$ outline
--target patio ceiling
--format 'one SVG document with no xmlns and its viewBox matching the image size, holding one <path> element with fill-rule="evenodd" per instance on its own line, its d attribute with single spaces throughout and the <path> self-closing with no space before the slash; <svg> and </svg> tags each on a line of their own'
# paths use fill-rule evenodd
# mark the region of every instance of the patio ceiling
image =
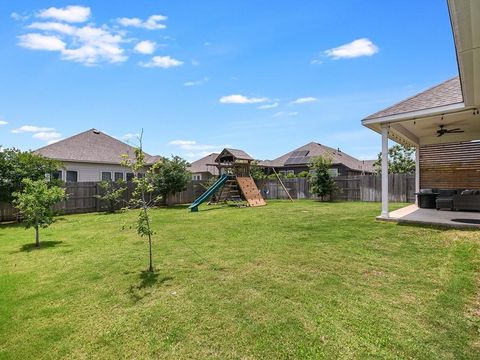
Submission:
<svg viewBox="0 0 480 360">
<path fill-rule="evenodd" d="M 402 144 L 410 146 L 455 142 L 463 142 L 475 140 L 480 140 L 480 114 L 477 114 L 478 110 L 475 108 L 465 108 L 463 106 L 457 110 L 453 110 L 427 114 L 420 116 L 403 114 L 403 116 L 397 118 L 364 120 L 363 124 L 371 129 L 380 133 L 382 124 L 390 124 L 389 135 L 390 139 Z M 441 124 L 446 129 L 460 128 L 464 133 L 448 133 L 438 137 L 436 132 L 439 128 Z"/>
</svg>

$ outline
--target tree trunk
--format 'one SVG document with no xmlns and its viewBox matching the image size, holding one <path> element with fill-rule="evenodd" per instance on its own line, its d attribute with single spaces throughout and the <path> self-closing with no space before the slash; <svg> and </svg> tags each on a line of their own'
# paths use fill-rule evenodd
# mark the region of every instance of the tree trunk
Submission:
<svg viewBox="0 0 480 360">
<path fill-rule="evenodd" d="M 153 266 L 152 244 L 150 225 L 148 214 L 147 205 L 145 197 L 145 193 L 146 192 L 142 191 L 142 199 L 143 205 L 142 203 L 144 213 L 145 215 L 148 229 L 149 249 L 149 271 L 152 272 L 154 271 Z"/>
<path fill-rule="evenodd" d="M 38 249 L 40 247 L 40 243 L 39 228 L 38 221 L 35 225 L 35 245 Z"/>
</svg>

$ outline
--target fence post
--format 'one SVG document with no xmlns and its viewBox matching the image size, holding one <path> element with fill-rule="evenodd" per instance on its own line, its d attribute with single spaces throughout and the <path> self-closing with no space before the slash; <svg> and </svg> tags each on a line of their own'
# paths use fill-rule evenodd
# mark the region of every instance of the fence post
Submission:
<svg viewBox="0 0 480 360">
<path fill-rule="evenodd" d="M 100 200 L 97 196 L 99 195 L 99 186 L 98 182 L 96 183 L 95 184 L 95 208 L 98 213 L 100 210 Z"/>
</svg>

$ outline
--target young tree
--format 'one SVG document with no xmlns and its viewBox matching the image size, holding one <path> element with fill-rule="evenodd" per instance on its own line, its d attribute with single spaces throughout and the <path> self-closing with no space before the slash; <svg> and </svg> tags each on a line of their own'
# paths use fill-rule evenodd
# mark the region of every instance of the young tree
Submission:
<svg viewBox="0 0 480 360">
<path fill-rule="evenodd" d="M 33 180 L 45 179 L 46 174 L 52 174 L 63 167 L 60 162 L 42 157 L 31 152 L 24 152 L 14 148 L 7 148 L 0 151 L 0 201 L 11 202 L 13 199 L 13 192 L 20 192 L 23 188 L 22 180 L 27 178 Z M 56 183 L 59 185 L 60 181 Z"/>
<path fill-rule="evenodd" d="M 415 162 L 414 155 L 415 149 L 412 147 L 406 147 L 398 144 L 389 148 L 388 155 L 389 158 L 388 163 L 388 173 L 413 173 L 415 170 Z M 380 174 L 381 172 L 382 157 L 382 153 L 379 153 L 377 161 L 374 164 L 377 173 Z"/>
<path fill-rule="evenodd" d="M 191 179 L 191 174 L 188 170 L 189 163 L 185 160 L 178 156 L 172 156 L 172 159 L 164 158 L 161 160 L 156 168 L 155 175 L 155 185 L 156 189 L 164 201 L 167 201 L 169 195 L 173 195 L 178 192 L 185 190 L 187 185 Z"/>
<path fill-rule="evenodd" d="M 336 185 L 329 171 L 332 165 L 332 160 L 328 158 L 322 156 L 313 157 L 310 161 L 309 166 L 312 171 L 310 175 L 310 182 L 312 185 L 312 192 L 323 200 L 327 195 L 331 201 L 332 193 L 336 190 Z"/>
<path fill-rule="evenodd" d="M 113 213 L 115 212 L 115 207 L 119 204 L 124 193 L 126 189 L 125 181 L 119 180 L 114 182 L 112 181 L 102 181 L 98 184 L 102 191 L 102 194 L 94 196 L 98 199 L 107 202 L 108 205 L 107 210 L 108 212 Z"/>
<path fill-rule="evenodd" d="M 250 175 L 253 179 L 258 180 L 264 179 L 267 177 L 263 170 L 259 165 L 259 162 L 255 160 L 255 161 L 252 162 L 250 166 Z"/>
<path fill-rule="evenodd" d="M 131 205 L 136 208 L 140 208 L 136 224 L 138 234 L 142 237 L 147 237 L 149 246 L 149 271 L 153 272 L 152 236 L 154 232 L 151 227 L 151 221 L 149 211 L 150 207 L 155 203 L 157 199 L 152 199 L 152 194 L 155 189 L 154 185 L 155 179 L 155 172 L 161 164 L 157 163 L 147 168 L 145 160 L 145 154 L 142 149 L 143 129 L 139 138 L 139 144 L 137 148 L 135 148 L 134 159 L 130 159 L 128 155 L 122 155 L 122 165 L 129 167 L 134 175 L 132 181 L 135 187 L 131 202 Z"/>
<path fill-rule="evenodd" d="M 32 226 L 35 230 L 35 246 L 40 248 L 40 238 L 39 231 L 40 227 L 45 228 L 49 226 L 53 221 L 54 211 L 53 213 L 52 206 L 66 198 L 65 189 L 55 186 L 50 186 L 49 182 L 45 179 L 39 180 L 33 180 L 26 178 L 22 180 L 23 186 L 22 191 L 13 193 L 13 203 L 23 216 L 26 230 Z"/>
</svg>

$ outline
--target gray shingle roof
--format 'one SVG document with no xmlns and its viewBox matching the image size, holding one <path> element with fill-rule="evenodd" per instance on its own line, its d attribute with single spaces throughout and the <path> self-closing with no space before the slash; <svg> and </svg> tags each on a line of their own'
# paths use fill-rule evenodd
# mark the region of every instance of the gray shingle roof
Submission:
<svg viewBox="0 0 480 360">
<path fill-rule="evenodd" d="M 97 163 L 120 164 L 122 155 L 126 154 L 133 158 L 135 149 L 131 146 L 95 129 L 91 129 L 57 142 L 41 148 L 34 152 L 45 157 L 64 161 Z M 152 156 L 146 153 L 146 162 L 149 163 Z"/>
<path fill-rule="evenodd" d="M 309 151 L 306 157 L 304 163 L 295 163 L 296 166 L 308 164 L 311 157 L 320 156 L 328 157 L 332 159 L 333 164 L 342 164 L 351 169 L 356 171 L 373 172 L 373 164 L 374 160 L 359 160 L 349 155 L 342 151 L 314 142 L 311 142 L 307 144 L 283 155 L 273 160 L 263 161 L 259 163 L 260 166 L 273 167 L 283 167 L 294 152 L 305 151 Z"/>
<path fill-rule="evenodd" d="M 213 166 L 211 165 L 216 163 L 215 162 L 216 157 L 220 154 L 216 153 L 212 153 L 212 154 L 206 156 L 200 159 L 195 161 L 190 164 L 189 171 L 193 173 L 203 173 L 207 172 L 213 175 L 219 175 L 219 172 L 217 166 Z"/>
<path fill-rule="evenodd" d="M 225 148 L 220 154 L 221 155 L 226 151 L 227 151 L 236 158 L 242 160 L 249 160 L 253 161 L 254 159 L 244 151 L 242 150 L 229 148 Z"/>
<path fill-rule="evenodd" d="M 463 98 L 459 76 L 453 78 L 400 102 L 373 114 L 365 118 L 365 120 L 379 118 L 387 116 L 434 108 L 437 107 L 455 104 L 463 102 Z"/>
</svg>

